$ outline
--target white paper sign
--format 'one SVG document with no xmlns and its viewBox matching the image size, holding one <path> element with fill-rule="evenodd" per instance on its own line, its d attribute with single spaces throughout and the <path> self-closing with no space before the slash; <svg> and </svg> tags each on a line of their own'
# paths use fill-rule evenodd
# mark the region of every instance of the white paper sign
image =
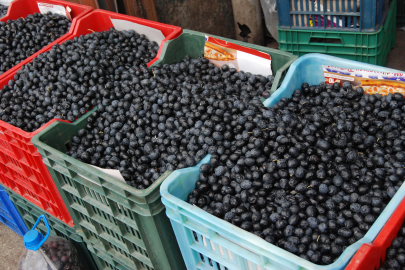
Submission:
<svg viewBox="0 0 405 270">
<path fill-rule="evenodd" d="M 116 19 L 112 19 L 110 18 L 113 25 L 115 29 L 119 31 L 128 30 L 133 30 L 139 34 L 143 34 L 151 41 L 155 41 L 156 43 L 160 45 L 163 40 L 165 39 L 165 37 L 161 31 L 157 29 L 135 23 L 129 21 Z"/>
<path fill-rule="evenodd" d="M 45 3 L 38 3 L 38 6 L 40 13 L 45 14 L 51 12 L 49 13 L 58 14 L 66 17 L 70 20 L 72 20 L 70 13 L 71 9 L 68 7 L 65 8 L 64 6 L 60 5 L 56 5 Z"/>
<path fill-rule="evenodd" d="M 124 183 L 126 183 L 125 179 L 124 179 L 119 171 L 120 170 L 108 169 L 103 169 L 99 167 L 88 164 L 89 165 L 98 170 L 109 175 L 118 180 Z M 95 184 L 100 186 L 100 185 L 92 180 L 85 176 L 80 174 L 80 176 Z"/>
<path fill-rule="evenodd" d="M 91 165 L 89 165 L 96 169 L 111 176 L 116 179 L 125 183 L 126 183 L 125 179 L 123 177 L 119 171 L 120 170 L 112 169 L 103 169 L 99 167 Z"/>
<path fill-rule="evenodd" d="M 5 6 L 9 6 L 11 3 L 12 2 L 15 0 L 0 0 L 0 4 L 4 5 Z"/>
<path fill-rule="evenodd" d="M 241 70 L 252 73 L 253 74 L 259 74 L 265 76 L 274 75 L 272 74 L 271 65 L 271 60 L 270 60 L 241 51 L 238 50 L 237 55 L 238 55 L 238 59 L 237 59 L 240 70 Z"/>
</svg>

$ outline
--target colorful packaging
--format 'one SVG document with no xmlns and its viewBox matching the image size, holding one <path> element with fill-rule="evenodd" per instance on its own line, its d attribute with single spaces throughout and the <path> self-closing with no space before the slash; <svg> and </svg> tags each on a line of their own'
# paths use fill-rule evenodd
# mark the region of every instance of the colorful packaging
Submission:
<svg viewBox="0 0 405 270">
<path fill-rule="evenodd" d="M 324 73 L 325 77 L 325 83 L 330 84 L 334 84 L 336 81 L 342 85 L 345 81 L 352 83 L 356 87 L 361 86 L 367 94 L 374 94 L 379 93 L 383 95 L 386 95 L 390 93 L 400 93 L 405 96 L 405 74 L 401 73 L 379 72 L 363 70 L 339 68 L 330 66 L 323 66 Z"/>
<path fill-rule="evenodd" d="M 237 71 L 241 70 L 245 72 L 249 72 L 253 74 L 259 74 L 265 76 L 272 75 L 271 62 L 271 58 L 269 54 L 261 52 L 256 50 L 218 39 L 206 36 L 206 40 L 204 48 L 204 57 L 208 59 L 212 63 L 216 66 L 220 67 L 225 64 L 231 68 L 235 68 Z"/>
</svg>

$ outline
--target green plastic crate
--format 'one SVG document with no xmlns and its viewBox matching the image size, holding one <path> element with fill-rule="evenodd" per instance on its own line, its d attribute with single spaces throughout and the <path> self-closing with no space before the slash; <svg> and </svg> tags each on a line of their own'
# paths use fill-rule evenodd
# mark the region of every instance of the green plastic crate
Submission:
<svg viewBox="0 0 405 270">
<path fill-rule="evenodd" d="M 55 218 L 40 208 L 30 202 L 24 198 L 16 194 L 12 191 L 6 187 L 4 188 L 8 194 L 10 199 L 14 204 L 17 210 L 21 216 L 28 229 L 32 228 L 40 215 L 45 215 L 49 223 L 51 230 L 50 234 L 62 237 L 70 241 L 76 249 L 81 260 L 84 264 L 84 269 L 93 270 L 99 270 L 94 260 L 92 255 L 88 249 L 86 244 L 83 240 L 81 236 L 78 235 L 74 229 Z M 36 229 L 40 231 L 44 235 L 46 234 L 47 230 L 43 222 L 41 222 Z"/>
<path fill-rule="evenodd" d="M 75 229 L 84 239 L 88 243 L 102 250 L 110 257 L 109 261 L 118 261 L 122 269 L 175 270 L 186 269 L 174 234 L 164 210 L 159 190 L 161 183 L 171 172 L 166 172 L 148 188 L 144 190 L 138 190 L 96 169 L 65 154 L 71 139 L 79 129 L 85 128 L 89 115 L 97 109 L 95 107 L 75 123 L 55 122 L 32 139 L 33 144 L 37 147 L 58 189 L 70 212 L 75 224 Z"/>
<path fill-rule="evenodd" d="M 112 257 L 107 253 L 103 250 L 99 248 L 96 246 L 88 245 L 88 248 L 92 255 L 94 260 L 98 266 L 99 270 L 131 270 L 134 268 L 129 268 L 123 265 L 113 257 Z"/>
<path fill-rule="evenodd" d="M 165 213 L 159 190 L 161 183 L 171 172 L 167 171 L 146 190 L 138 190 L 84 163 L 78 161 L 64 154 L 71 139 L 79 129 L 86 127 L 88 116 L 97 108 L 95 108 L 73 124 L 56 122 L 33 138 L 32 142 L 42 157 L 74 221 L 76 231 L 80 233 L 88 244 L 97 249 L 101 261 L 105 269 L 122 269 L 175 270 L 186 269 L 176 239 L 169 221 Z M 203 47 L 206 34 L 188 30 L 184 30 L 183 34 L 176 39 L 166 42 L 163 47 L 161 57 L 154 65 L 177 62 L 183 60 L 184 56 L 198 57 L 204 55 Z M 256 49 L 270 54 L 272 58 L 272 66 L 275 77 L 274 90 L 278 87 L 289 67 L 298 57 L 286 52 L 214 36 L 221 39 Z"/>
<path fill-rule="evenodd" d="M 401 27 L 405 26 L 405 1 L 403 0 L 397 0 L 397 24 L 396 22 L 397 27 Z"/>
<path fill-rule="evenodd" d="M 183 33 L 178 38 L 168 41 L 163 45 L 161 57 L 156 61 L 154 65 L 161 63 L 170 64 L 176 62 L 181 62 L 184 58 L 184 56 L 188 55 L 193 58 L 205 56 L 204 55 L 205 34 L 212 37 L 237 44 L 242 46 L 251 48 L 265 53 L 270 54 L 272 63 L 272 70 L 275 77 L 273 85 L 271 89 L 271 93 L 275 92 L 281 84 L 284 77 L 290 66 L 298 57 L 290 53 L 274 49 L 253 44 L 235 40 L 212 35 L 190 30 L 183 30 Z"/>
<path fill-rule="evenodd" d="M 279 50 L 290 52 L 296 55 L 301 56 L 310 53 L 322 53 L 347 59 L 359 61 L 377 65 L 385 66 L 388 54 L 395 45 L 396 41 L 396 11 L 397 7 L 396 0 L 391 3 L 387 17 L 383 26 L 376 33 L 358 33 L 348 32 L 326 31 L 296 30 L 282 29 L 278 28 L 279 36 Z"/>
</svg>

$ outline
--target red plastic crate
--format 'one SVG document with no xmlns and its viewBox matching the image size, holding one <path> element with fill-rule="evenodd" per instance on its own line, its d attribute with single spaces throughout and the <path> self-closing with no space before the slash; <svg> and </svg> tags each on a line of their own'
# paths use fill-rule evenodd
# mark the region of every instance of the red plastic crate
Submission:
<svg viewBox="0 0 405 270">
<path fill-rule="evenodd" d="M 363 244 L 350 262 L 346 269 L 347 270 L 362 270 L 366 269 L 371 270 L 377 269 L 382 266 L 385 260 L 386 251 L 391 245 L 393 239 L 397 237 L 397 233 L 404 223 L 405 219 L 405 197 L 401 203 L 392 215 L 386 224 L 378 235 L 374 242 L 369 244 Z"/>
<path fill-rule="evenodd" d="M 130 16 L 102 10 L 97 9 L 90 13 L 84 16 L 78 20 L 72 36 L 68 39 L 82 35 L 90 34 L 94 31 L 97 32 L 106 31 L 110 29 L 113 25 L 110 19 L 117 19 L 124 20 L 143 25 L 157 29 L 161 31 L 165 38 L 160 45 L 160 48 L 156 57 L 156 58 L 149 62 L 147 66 L 149 66 L 159 59 L 164 43 L 168 40 L 173 39 L 177 37 L 182 33 L 182 29 L 179 27 L 148 20 Z M 138 33 L 141 34 L 146 34 L 144 33 Z"/>
<path fill-rule="evenodd" d="M 0 120 L 0 146 L 3 150 L 0 156 L 0 183 L 7 187 L 70 226 L 74 228 L 74 223 L 59 192 L 56 187 L 40 155 L 31 142 L 31 138 L 55 121 L 58 120 L 54 119 L 34 132 L 29 133 Z M 162 41 L 161 48 L 164 42 L 177 37 L 182 33 L 181 28 L 151 21 L 101 10 L 96 10 L 76 20 L 76 26 L 72 34 L 59 39 L 54 42 L 60 44 L 67 40 L 96 31 L 104 31 L 108 30 L 113 26 L 109 18 L 126 20 L 155 28 L 161 30 L 163 34 L 166 38 Z M 0 89 L 12 79 L 21 66 L 30 62 L 40 53 L 38 52 L 0 77 Z M 33 3 L 39 2 L 56 3 L 66 3 L 70 6 L 71 3 L 53 0 L 34 0 Z M 17 0 L 12 4 L 17 3 L 31 2 L 31 0 Z M 53 45 L 48 46 L 40 51 L 42 53 L 51 49 Z M 160 50 L 157 57 L 147 64 L 149 66 L 159 58 Z"/>
<path fill-rule="evenodd" d="M 74 227 L 73 221 L 66 207 L 64 202 L 38 152 L 31 142 L 31 138 L 55 121 L 58 121 L 54 119 L 34 132 L 29 133 L 0 120 L 0 146 L 1 150 L 0 155 L 0 183 L 22 196 L 26 199 L 70 226 Z"/>
<path fill-rule="evenodd" d="M 21 62 L 12 68 L 0 75 L 0 79 L 5 78 L 8 74 L 12 73 L 17 70 L 23 65 L 31 61 L 35 57 L 44 52 L 50 49 L 54 44 L 62 42 L 65 39 L 72 34 L 78 19 L 93 10 L 93 8 L 88 6 L 78 4 L 59 0 L 14 0 L 10 5 L 8 9 L 7 15 L 1 18 L 0 21 L 5 22 L 9 20 L 15 20 L 22 17 L 24 18 L 31 14 L 39 13 L 38 3 L 45 3 L 59 5 L 66 7 L 68 6 L 71 10 L 72 23 L 68 33 L 57 39 L 26 59 Z"/>
</svg>

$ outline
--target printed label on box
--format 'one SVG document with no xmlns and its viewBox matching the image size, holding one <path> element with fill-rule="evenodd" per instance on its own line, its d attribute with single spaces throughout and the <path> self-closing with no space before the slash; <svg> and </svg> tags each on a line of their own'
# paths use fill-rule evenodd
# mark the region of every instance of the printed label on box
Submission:
<svg viewBox="0 0 405 270">
<path fill-rule="evenodd" d="M 241 70 L 245 72 L 249 72 L 253 74 L 259 74 L 265 76 L 272 75 L 271 62 L 271 57 L 269 54 L 265 53 L 249 48 L 245 47 L 229 42 L 218 39 L 212 37 L 206 36 L 206 40 L 204 48 L 204 57 L 206 58 L 217 67 L 221 67 L 225 64 L 231 68 L 235 68 L 237 71 Z"/>
<path fill-rule="evenodd" d="M 405 74 L 403 73 L 380 72 L 363 70 L 355 69 L 350 69 L 340 68 L 329 66 L 323 66 L 324 73 L 325 79 L 325 83 L 330 84 L 339 83 L 342 85 L 345 81 L 352 83 L 355 88 L 361 86 L 364 90 L 366 94 L 374 94 L 378 93 L 384 95 L 395 93 L 400 93 L 405 96 Z"/>
<path fill-rule="evenodd" d="M 71 10 L 67 5 L 66 9 L 64 6 L 60 5 L 56 5 L 45 3 L 38 3 L 38 6 L 40 13 L 45 14 L 50 12 L 50 13 L 62 15 L 66 17 L 71 21 L 72 21 L 71 14 Z"/>
</svg>

